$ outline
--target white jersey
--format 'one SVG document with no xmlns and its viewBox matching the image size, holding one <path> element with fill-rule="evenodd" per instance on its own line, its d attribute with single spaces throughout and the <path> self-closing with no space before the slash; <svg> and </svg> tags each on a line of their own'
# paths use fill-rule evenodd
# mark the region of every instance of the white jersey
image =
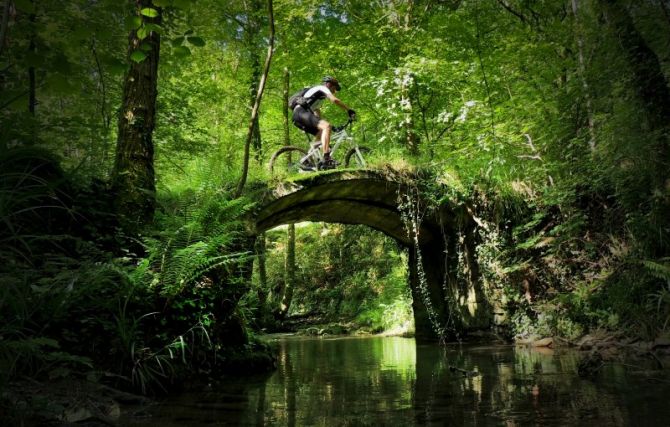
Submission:
<svg viewBox="0 0 670 427">
<path fill-rule="evenodd" d="M 311 88 L 305 93 L 304 98 L 309 99 L 310 108 L 312 111 L 319 109 L 325 99 L 333 93 L 324 85 L 318 85 Z"/>
</svg>

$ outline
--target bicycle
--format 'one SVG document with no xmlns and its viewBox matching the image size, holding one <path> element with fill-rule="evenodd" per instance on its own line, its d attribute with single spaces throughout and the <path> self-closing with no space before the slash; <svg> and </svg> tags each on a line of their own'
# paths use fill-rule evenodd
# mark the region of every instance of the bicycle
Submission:
<svg viewBox="0 0 670 427">
<path fill-rule="evenodd" d="M 309 151 L 297 146 L 286 146 L 279 149 L 273 154 L 270 160 L 269 165 L 270 172 L 273 173 L 284 164 L 286 169 L 289 173 L 306 172 L 330 169 L 333 167 L 323 167 L 324 160 L 320 141 L 310 142 Z M 350 167 L 350 165 L 361 168 L 365 168 L 367 164 L 364 158 L 363 154 L 372 151 L 367 147 L 359 146 L 353 137 L 347 132 L 347 128 L 352 124 L 353 120 L 350 118 L 345 124 L 333 127 L 331 137 L 331 158 L 334 158 L 334 156 L 342 144 L 350 146 L 344 158 L 344 163 L 345 167 Z M 281 159 L 286 159 L 287 162 L 277 163 Z M 294 162 L 294 155 L 299 159 Z M 308 134 L 308 138 L 312 135 Z"/>
</svg>

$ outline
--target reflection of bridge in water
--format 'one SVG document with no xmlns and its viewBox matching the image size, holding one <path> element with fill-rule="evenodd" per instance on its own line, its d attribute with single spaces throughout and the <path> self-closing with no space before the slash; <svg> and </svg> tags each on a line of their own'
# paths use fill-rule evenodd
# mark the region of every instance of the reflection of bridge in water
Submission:
<svg viewBox="0 0 670 427">
<path fill-rule="evenodd" d="M 366 225 L 395 239 L 409 249 L 409 285 L 412 292 L 416 333 L 417 339 L 435 339 L 437 327 L 446 328 L 449 319 L 457 319 L 451 332 L 460 333 L 463 329 L 487 327 L 491 316 L 478 279 L 478 270 L 474 256 L 474 220 L 459 207 L 446 203 L 424 215 L 426 206 L 416 188 L 415 178 L 390 171 L 343 170 L 303 176 L 290 181 L 279 182 L 266 193 L 255 218 L 256 234 L 283 224 L 305 221 L 316 221 Z M 419 213 L 421 217 L 417 234 L 412 224 L 406 227 L 402 211 Z M 462 264 L 467 274 L 458 274 L 459 256 Z M 454 309 L 458 311 L 459 316 L 453 316 Z"/>
</svg>

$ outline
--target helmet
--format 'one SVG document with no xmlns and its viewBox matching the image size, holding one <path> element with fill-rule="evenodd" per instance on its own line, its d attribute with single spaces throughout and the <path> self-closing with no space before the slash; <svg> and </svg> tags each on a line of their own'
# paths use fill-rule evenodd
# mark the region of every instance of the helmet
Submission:
<svg viewBox="0 0 670 427">
<path fill-rule="evenodd" d="M 331 83 L 338 91 L 341 90 L 341 87 L 337 79 L 331 76 L 325 76 L 322 80 L 323 83 Z"/>
</svg>

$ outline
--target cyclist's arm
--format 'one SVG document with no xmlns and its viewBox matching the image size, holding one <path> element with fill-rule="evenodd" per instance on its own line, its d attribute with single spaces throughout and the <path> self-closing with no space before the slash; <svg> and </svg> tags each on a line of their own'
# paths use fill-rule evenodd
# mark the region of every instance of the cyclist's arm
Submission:
<svg viewBox="0 0 670 427">
<path fill-rule="evenodd" d="M 349 107 L 340 100 L 330 93 L 326 95 L 327 96 L 329 100 L 337 105 L 344 110 L 348 112 L 350 109 Z"/>
</svg>

